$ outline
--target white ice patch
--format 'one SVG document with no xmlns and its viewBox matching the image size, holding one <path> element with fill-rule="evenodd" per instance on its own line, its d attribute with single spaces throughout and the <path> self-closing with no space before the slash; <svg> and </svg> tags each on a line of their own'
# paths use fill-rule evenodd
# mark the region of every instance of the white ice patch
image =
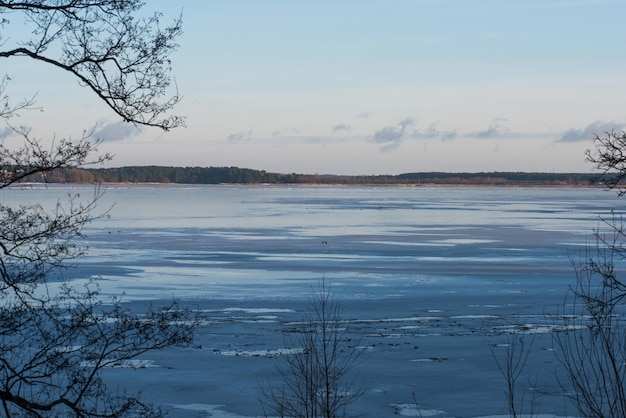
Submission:
<svg viewBox="0 0 626 418">
<path fill-rule="evenodd" d="M 293 309 L 271 308 L 245 308 L 233 307 L 231 308 L 226 308 L 222 309 L 222 312 L 241 312 L 251 314 L 256 314 L 277 313 L 291 313 L 295 311 Z"/>
<path fill-rule="evenodd" d="M 417 406 L 419 405 L 411 404 L 391 404 L 395 411 L 396 416 L 397 415 L 415 417 L 433 417 L 446 414 L 445 411 L 422 409 Z"/>
<path fill-rule="evenodd" d="M 481 314 L 478 314 L 474 315 L 462 315 L 449 317 L 452 319 L 497 319 L 500 317 L 493 315 Z"/>
<path fill-rule="evenodd" d="M 213 352 L 216 356 L 217 355 L 240 357 L 267 357 L 269 358 L 282 355 L 297 354 L 304 352 L 303 348 L 281 348 L 283 349 L 263 350 L 231 350 L 223 351 L 215 349 Z"/>
<path fill-rule="evenodd" d="M 75 345 L 77 346 L 64 346 L 56 347 L 55 350 L 56 351 L 60 353 L 69 353 L 78 351 L 83 347 L 81 346 Z"/>
<path fill-rule="evenodd" d="M 574 418 L 576 417 L 563 416 L 559 416 L 552 414 L 521 414 L 516 416 L 519 418 Z M 510 416 L 508 415 L 488 415 L 490 416 L 475 417 L 478 418 L 510 418 Z"/>
<path fill-rule="evenodd" d="M 107 367 L 114 368 L 131 368 L 135 369 L 146 368 L 158 368 L 162 367 L 158 365 L 152 360 L 130 359 L 132 360 L 124 360 L 111 362 Z M 95 366 L 94 362 L 84 361 L 80 363 L 82 367 L 93 367 Z"/>
<path fill-rule="evenodd" d="M 409 361 L 414 362 L 434 362 L 439 363 L 446 362 L 448 358 L 432 357 L 430 358 L 424 358 L 412 360 Z"/>
<path fill-rule="evenodd" d="M 367 240 L 362 242 L 365 244 L 390 245 L 405 246 L 423 246 L 432 247 L 436 246 L 443 247 L 450 247 L 454 245 L 454 243 L 450 243 L 443 241 L 418 242 L 393 241 L 367 241 Z"/>
<path fill-rule="evenodd" d="M 498 240 L 482 239 L 446 239 L 442 240 L 435 240 L 431 242 L 438 243 L 446 244 L 461 245 L 484 244 L 490 243 L 499 242 Z"/>
<path fill-rule="evenodd" d="M 344 322 L 359 323 L 385 323 L 408 322 L 420 322 L 437 321 L 441 321 L 442 319 L 441 317 L 433 316 L 427 316 L 423 317 L 415 317 L 393 318 L 367 319 L 357 319 L 349 321 Z"/>
<path fill-rule="evenodd" d="M 586 329 L 587 327 L 583 324 L 581 324 L 565 325 L 566 326 L 558 325 L 530 324 L 517 324 L 514 325 L 499 327 L 503 332 L 513 334 L 547 334 L 555 332 L 572 331 Z"/>
<path fill-rule="evenodd" d="M 172 404 L 171 407 L 173 408 L 197 412 L 202 412 L 208 414 L 209 417 L 216 418 L 250 418 L 220 410 L 224 405 L 197 404 Z"/>
</svg>

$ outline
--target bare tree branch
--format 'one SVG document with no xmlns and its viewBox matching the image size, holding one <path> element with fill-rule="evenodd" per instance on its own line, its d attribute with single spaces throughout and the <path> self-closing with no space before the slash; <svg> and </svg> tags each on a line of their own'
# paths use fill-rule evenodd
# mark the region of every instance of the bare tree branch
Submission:
<svg viewBox="0 0 626 418">
<path fill-rule="evenodd" d="M 626 236 L 622 219 L 615 219 L 607 223 L 611 228 L 607 235 L 598 230 L 594 234 L 596 239 L 595 247 L 588 247 L 579 260 L 575 263 L 576 283 L 564 305 L 562 319 L 564 332 L 555 334 L 555 344 L 557 348 L 557 355 L 563 370 L 561 381 L 564 391 L 576 406 L 582 417 L 626 417 L 626 330 L 624 323 L 626 288 L 616 275 L 618 261 L 623 260 L 624 256 L 622 244 Z"/>
<path fill-rule="evenodd" d="M 161 416 L 160 410 L 142 402 L 136 394 L 116 393 L 102 380 L 102 370 L 124 364 L 149 351 L 189 344 L 198 321 L 196 315 L 175 302 L 158 309 L 148 307 L 145 312 L 132 312 L 118 299 L 104 303 L 94 281 L 82 288 L 64 279 L 64 270 L 87 250 L 79 243 L 84 227 L 96 217 L 93 212 L 103 192 L 96 187 L 93 196 L 82 199 L 73 194 L 50 209 L 36 203 L 16 205 L 0 201 L 0 407 L 5 417 L 48 417 L 69 416 L 84 417 Z M 0 13 L 13 18 L 18 14 L 31 28 L 31 38 L 18 41 L 18 46 L 8 47 L 4 29 L 12 23 L 6 17 L 0 19 L 0 58 L 27 57 L 71 74 L 127 122 L 169 129 L 181 125 L 183 119 L 168 114 L 180 96 L 162 100 L 171 84 L 169 55 L 176 49 L 175 40 L 180 33 L 180 17 L 170 27 L 160 29 L 158 14 L 148 18 L 137 17 L 143 3 L 138 0 L 40 0 L 22 1 L 0 0 Z M 80 138 L 43 140 L 32 136 L 30 129 L 9 124 L 21 111 L 34 108 L 34 98 L 11 101 L 6 91 L 10 77 L 0 79 L 0 117 L 6 121 L 13 135 L 21 139 L 20 145 L 11 147 L 0 141 L 0 189 L 11 194 L 10 186 L 23 181 L 43 181 L 57 170 L 101 163 L 111 158 L 109 154 L 98 155 L 99 140 L 90 138 L 94 132 L 84 132 Z"/>
<path fill-rule="evenodd" d="M 587 161 L 593 163 L 601 173 L 598 181 L 604 184 L 611 189 L 617 189 L 620 196 L 624 195 L 626 191 L 623 187 L 626 176 L 626 132 L 620 132 L 613 131 L 606 132 L 604 136 L 596 136 L 594 140 L 595 146 L 595 150 L 586 150 Z"/>
<path fill-rule="evenodd" d="M 0 13 L 19 12 L 32 27 L 32 37 L 16 42 L 16 47 L 0 50 L 0 58 L 25 57 L 50 65 L 71 74 L 83 85 L 91 90 L 125 121 L 142 125 L 159 127 L 165 130 L 184 125 L 184 118 L 170 114 L 173 108 L 181 99 L 176 89 L 169 98 L 163 99 L 174 84 L 170 75 L 171 67 L 170 55 L 177 49 L 176 39 L 182 32 L 182 21 L 179 16 L 169 27 L 160 28 L 160 15 L 156 14 L 145 19 L 134 16 L 144 3 L 136 0 L 34 0 L 23 2 L 0 1 Z M 4 19 L 4 27 L 11 21 Z"/>
</svg>

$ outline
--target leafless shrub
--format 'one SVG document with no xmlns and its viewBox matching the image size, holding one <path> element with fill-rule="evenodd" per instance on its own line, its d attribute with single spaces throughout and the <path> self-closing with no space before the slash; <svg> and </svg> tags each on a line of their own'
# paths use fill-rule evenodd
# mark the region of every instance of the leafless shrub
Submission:
<svg viewBox="0 0 626 418">
<path fill-rule="evenodd" d="M 291 349 L 290 353 L 282 357 L 276 365 L 280 384 L 262 386 L 260 400 L 265 414 L 276 415 L 281 417 L 333 418 L 347 416 L 347 408 L 364 394 L 365 387 L 356 370 L 361 352 L 356 342 L 350 337 L 343 310 L 331 291 L 330 285 L 323 280 L 310 299 L 309 308 L 298 328 L 286 337 L 286 346 Z"/>
</svg>

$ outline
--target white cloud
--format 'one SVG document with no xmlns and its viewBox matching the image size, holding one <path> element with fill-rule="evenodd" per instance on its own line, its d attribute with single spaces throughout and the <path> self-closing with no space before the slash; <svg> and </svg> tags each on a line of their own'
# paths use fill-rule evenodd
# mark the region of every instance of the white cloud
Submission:
<svg viewBox="0 0 626 418">
<path fill-rule="evenodd" d="M 610 122 L 606 122 L 598 120 L 580 129 L 571 128 L 564 132 L 558 141 L 561 142 L 577 142 L 591 140 L 597 135 L 601 135 L 608 132 L 617 131 L 623 131 L 626 127 L 626 123 Z"/>
<path fill-rule="evenodd" d="M 95 130 L 93 136 L 98 139 L 110 142 L 115 142 L 125 140 L 141 133 L 141 129 L 135 125 L 127 122 L 119 121 L 117 122 L 109 123 Z"/>
<path fill-rule="evenodd" d="M 332 132 L 335 133 L 343 131 L 349 131 L 351 130 L 351 126 L 347 124 L 341 123 L 336 125 L 332 128 Z"/>
<path fill-rule="evenodd" d="M 383 128 L 379 130 L 374 133 L 374 141 L 380 143 L 393 142 L 397 142 L 401 141 L 407 127 L 408 126 L 414 123 L 414 119 L 408 117 L 398 123 L 398 126 L 388 126 Z"/>
<path fill-rule="evenodd" d="M 443 131 L 438 128 L 438 121 L 437 121 L 430 124 L 426 130 L 416 129 L 413 130 L 410 135 L 411 138 L 420 139 L 430 139 L 439 138 L 444 141 L 449 141 L 457 137 L 457 132 L 453 130 L 451 131 Z"/>
<path fill-rule="evenodd" d="M 397 148 L 404 138 L 404 135 L 407 128 L 415 123 L 415 119 L 408 117 L 399 122 L 397 126 L 387 126 L 375 132 L 373 136 L 374 143 L 375 142 L 383 144 L 380 151 L 387 152 Z"/>
<path fill-rule="evenodd" d="M 8 137 L 15 132 L 14 131 L 14 130 L 8 126 L 1 130 L 0 131 L 0 140 L 4 139 Z"/>
<path fill-rule="evenodd" d="M 228 141 L 239 142 L 237 141 L 250 140 L 252 139 L 252 132 L 251 130 L 246 133 L 247 132 L 239 132 L 231 133 L 227 138 Z"/>
<path fill-rule="evenodd" d="M 403 129 L 398 129 L 392 126 L 387 126 L 375 132 L 373 137 L 375 142 L 381 143 L 394 142 L 398 142 L 401 140 L 403 133 Z"/>
<path fill-rule="evenodd" d="M 469 136 L 481 139 L 487 139 L 499 137 L 503 136 L 508 134 L 508 129 L 502 125 L 498 123 L 493 123 L 486 129 L 480 131 L 472 132 Z"/>
</svg>

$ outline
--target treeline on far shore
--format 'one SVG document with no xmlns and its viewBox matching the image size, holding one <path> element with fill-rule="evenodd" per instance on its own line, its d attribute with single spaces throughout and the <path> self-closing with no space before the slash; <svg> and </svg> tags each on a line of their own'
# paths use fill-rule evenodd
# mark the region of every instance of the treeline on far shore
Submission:
<svg viewBox="0 0 626 418">
<path fill-rule="evenodd" d="M 557 186 L 590 186 L 596 183 L 597 175 L 588 173 L 549 173 L 527 172 L 489 172 L 469 173 L 419 172 L 396 175 L 360 175 L 356 176 L 289 173 L 291 174 L 271 173 L 266 171 L 234 167 L 178 167 L 156 166 L 130 166 L 132 167 L 109 168 L 61 169 L 47 174 L 45 178 L 38 176 L 31 176 L 26 180 L 32 182 L 67 183 L 163 183 L 186 184 L 307 184 L 330 185 L 482 185 Z"/>
</svg>

